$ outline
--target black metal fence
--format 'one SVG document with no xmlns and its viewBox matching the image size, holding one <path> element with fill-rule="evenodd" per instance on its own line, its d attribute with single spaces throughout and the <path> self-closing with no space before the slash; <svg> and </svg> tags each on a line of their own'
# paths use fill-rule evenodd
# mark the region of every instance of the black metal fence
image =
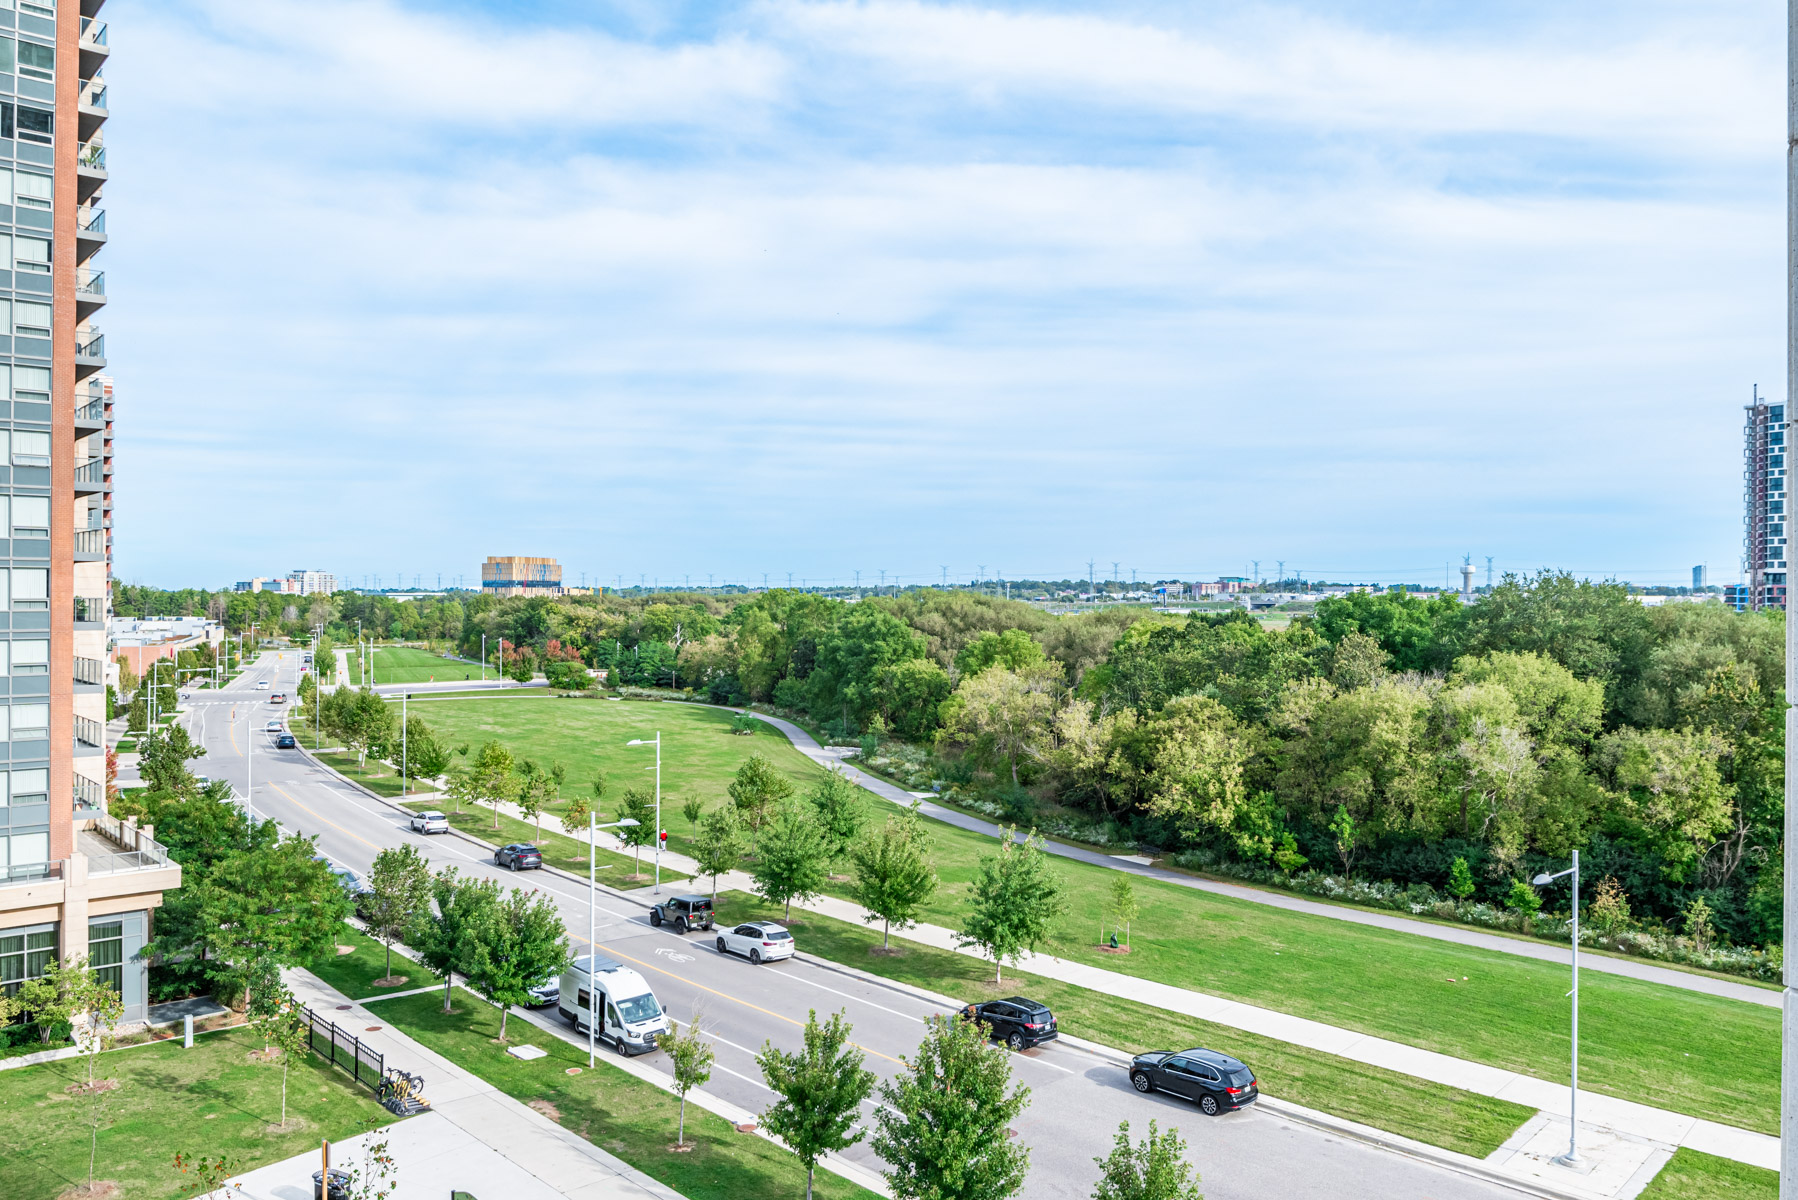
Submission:
<svg viewBox="0 0 1798 1200">
<path fill-rule="evenodd" d="M 366 1045 L 348 1031 L 321 1017 L 309 1008 L 302 1008 L 309 1030 L 309 1042 L 311 1049 L 337 1066 L 350 1072 L 355 1080 L 378 1092 L 385 1072 L 384 1055 Z"/>
</svg>

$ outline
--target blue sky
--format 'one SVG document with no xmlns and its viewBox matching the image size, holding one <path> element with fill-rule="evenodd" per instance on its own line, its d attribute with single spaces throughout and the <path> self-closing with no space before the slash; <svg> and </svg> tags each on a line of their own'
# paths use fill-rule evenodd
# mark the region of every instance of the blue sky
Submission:
<svg viewBox="0 0 1798 1200">
<path fill-rule="evenodd" d="M 550 554 L 590 580 L 935 578 L 1085 573 L 1202 577 L 1284 562 L 1312 577 L 1440 580 L 1447 559 L 1680 583 L 1695 562 L 1733 580 L 1740 555 L 1740 404 L 1783 391 L 1783 7 L 1774 3 L 1212 4 L 663 3 L 112 0 L 106 334 L 118 398 L 117 576 L 128 582 L 207 586 L 308 565 L 352 576 L 473 578 L 486 554 Z"/>
</svg>

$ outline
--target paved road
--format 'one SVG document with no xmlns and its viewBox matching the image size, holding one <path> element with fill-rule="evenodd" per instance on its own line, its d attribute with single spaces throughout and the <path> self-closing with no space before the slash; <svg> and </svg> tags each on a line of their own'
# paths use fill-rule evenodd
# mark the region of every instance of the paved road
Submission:
<svg viewBox="0 0 1798 1200">
<path fill-rule="evenodd" d="M 1517 1193 L 1254 1110 L 1208 1119 L 1184 1103 L 1134 1094 L 1116 1065 L 1068 1045 L 1053 1045 L 1014 1059 L 1016 1077 L 1032 1089 L 1032 1103 L 1016 1128 L 1032 1152 L 1029 1197 L 1088 1198 L 1097 1175 L 1092 1159 L 1107 1152 L 1117 1123 L 1128 1118 L 1139 1135 L 1150 1118 L 1181 1128 L 1211 1200 L 1250 1200 L 1377 1195 L 1386 1200 L 1514 1197 Z M 900 1068 L 899 1057 L 914 1050 L 933 1005 L 902 991 L 851 976 L 818 962 L 797 961 L 761 968 L 717 954 L 700 935 L 687 938 L 648 925 L 641 902 L 601 892 L 596 909 L 598 950 L 635 966 L 648 978 L 666 1008 L 683 1021 L 698 1009 L 717 1044 L 719 1062 L 709 1090 L 757 1112 L 770 1101 L 752 1057 L 766 1039 L 796 1049 L 807 1010 L 846 1009 L 872 1069 L 886 1078 Z M 264 726 L 275 708 L 254 685 L 260 678 L 292 693 L 300 656 L 267 654 L 237 683 L 218 693 L 195 692 L 188 706 L 190 725 L 209 752 L 198 767 L 245 792 L 254 755 L 254 810 L 318 839 L 322 851 L 340 863 L 365 871 L 378 849 L 411 841 L 434 863 L 540 890 L 560 905 L 577 948 L 585 944 L 589 914 L 586 888 L 545 872 L 514 879 L 490 865 L 473 845 L 456 837 L 423 838 L 406 831 L 395 811 L 346 785 L 295 752 L 276 752 Z M 876 1170 L 878 1159 L 862 1144 L 847 1156 Z"/>
</svg>

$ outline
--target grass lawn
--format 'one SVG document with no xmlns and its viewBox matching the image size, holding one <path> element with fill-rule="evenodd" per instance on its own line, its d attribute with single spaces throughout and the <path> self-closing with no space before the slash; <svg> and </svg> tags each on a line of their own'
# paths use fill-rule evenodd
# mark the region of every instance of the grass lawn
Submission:
<svg viewBox="0 0 1798 1200">
<path fill-rule="evenodd" d="M 1131 1052 L 1202 1045 L 1235 1055 L 1250 1063 L 1268 1094 L 1478 1158 L 1492 1153 L 1535 1110 L 1165 1011 L 1068 984 L 1008 970 L 1003 988 L 994 989 L 989 968 L 979 961 L 894 937 L 900 956 L 871 955 L 880 945 L 880 930 L 808 913 L 789 921 L 804 952 L 967 1001 L 1000 995 L 1024 994 L 1050 1005 L 1065 1033 Z M 757 918 L 780 919 L 780 908 L 735 890 L 719 896 L 719 916 L 726 924 Z"/>
<path fill-rule="evenodd" d="M 1153 880 L 1134 880 L 1141 913 L 1132 930 L 1133 953 L 1125 958 L 1097 950 L 1099 924 L 1115 871 L 1067 859 L 1050 860 L 1068 890 L 1066 916 L 1042 952 L 1250 1003 L 1559 1082 L 1568 1080 L 1569 1013 L 1567 967 L 1279 909 Z M 1581 1045 L 1582 1085 L 1609 1094 L 1764 1132 L 1776 1133 L 1779 1089 L 1779 1010 L 1589 971 L 1582 976 Z M 922 919 L 958 929 L 978 857 L 994 849 L 994 839 L 934 821 L 925 822 L 942 884 Z M 869 805 L 875 820 L 891 809 L 883 800 Z M 832 893 L 847 897 L 845 885 L 831 884 Z"/>
<path fill-rule="evenodd" d="M 1679 1148 L 1657 1176 L 1640 1195 L 1642 1200 L 1777 1200 L 1779 1176 L 1777 1172 L 1702 1153 L 1686 1148 Z"/>
<path fill-rule="evenodd" d="M 352 947 L 352 953 L 336 955 L 307 964 L 307 969 L 350 998 L 357 1000 L 378 996 L 383 993 L 421 987 L 441 982 L 441 977 L 424 966 L 395 951 L 392 957 L 393 973 L 407 977 L 405 982 L 378 987 L 374 980 L 386 977 L 387 951 L 383 944 L 345 922 L 338 935 L 339 947 Z"/>
<path fill-rule="evenodd" d="M 315 753 L 318 760 L 379 795 L 397 799 L 402 793 L 402 779 L 396 768 L 371 756 L 360 767 L 355 753 L 343 751 Z M 413 778 L 408 781 L 407 794 L 437 791 L 435 784 Z M 305 745 L 311 746 L 312 732 L 307 730 L 304 736 Z M 301 740 L 301 735 L 296 732 L 296 740 Z"/>
<path fill-rule="evenodd" d="M 589 868 L 589 844 L 555 831 L 560 822 L 546 816 L 541 834 L 534 824 L 500 814 L 497 833 L 494 828 L 494 810 L 488 805 L 466 804 L 458 814 L 448 802 L 436 799 L 429 801 L 410 801 L 405 805 L 417 812 L 432 808 L 445 813 L 452 827 L 498 846 L 521 841 L 537 845 L 546 864 L 584 876 Z M 642 877 L 633 877 L 636 858 L 600 847 L 597 852 L 598 882 L 625 891 L 653 883 L 653 849 L 646 846 L 642 854 Z M 684 881 L 691 877 L 664 864 L 662 878 L 664 883 Z"/>
<path fill-rule="evenodd" d="M 385 1001 L 379 1010 L 389 1023 L 589 1140 L 692 1200 L 791 1200 L 804 1194 L 805 1174 L 794 1155 L 754 1135 L 736 1133 L 724 1119 L 688 1104 L 686 1115 L 686 1137 L 697 1146 L 685 1154 L 670 1151 L 677 1128 L 679 1101 L 652 1085 L 631 1076 L 602 1060 L 595 1070 L 586 1070 L 586 1051 L 520 1022 L 508 1026 L 508 1045 L 527 1041 L 547 1051 L 547 1057 L 524 1063 L 509 1056 L 497 1039 L 499 1014 L 493 1007 L 459 988 L 454 993 L 454 1012 L 444 1015 L 440 995 L 428 994 Z M 819 1169 L 814 1193 L 823 1200 L 872 1200 L 872 1193 Z M 565 1074 L 568 1068 L 581 1068 L 580 1074 Z"/>
<path fill-rule="evenodd" d="M 240 1171 L 317 1149 L 321 1138 L 342 1139 L 364 1131 L 364 1122 L 391 1120 L 368 1092 L 312 1054 L 288 1069 L 289 1130 L 269 1131 L 280 1118 L 282 1066 L 255 1062 L 246 1057 L 262 1045 L 247 1028 L 201 1035 L 191 1051 L 174 1041 L 102 1054 L 96 1074 L 120 1082 L 117 1090 L 106 1093 L 104 1125 L 99 1135 L 96 1178 L 117 1181 L 124 1197 L 151 1200 L 191 1196 L 191 1177 L 178 1174 L 172 1165 L 175 1152 L 228 1156 Z M 85 1061 L 74 1059 L 0 1072 L 0 1110 L 12 1114 L 0 1165 L 0 1194 L 11 1200 L 48 1200 L 87 1178 L 90 1100 L 63 1090 L 85 1078 Z"/>
<path fill-rule="evenodd" d="M 442 657 L 439 653 L 405 647 L 376 647 L 371 660 L 376 684 L 440 682 L 445 681 L 479 680 L 483 677 L 480 665 Z M 485 676 L 492 680 L 493 672 L 490 668 Z M 354 661 L 351 678 L 356 678 Z"/>
</svg>

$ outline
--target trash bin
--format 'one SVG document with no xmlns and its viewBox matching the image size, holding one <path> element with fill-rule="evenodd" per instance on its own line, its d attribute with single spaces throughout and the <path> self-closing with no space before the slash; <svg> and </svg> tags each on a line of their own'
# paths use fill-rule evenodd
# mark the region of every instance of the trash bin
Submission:
<svg viewBox="0 0 1798 1200">
<path fill-rule="evenodd" d="M 328 1172 L 329 1180 L 329 1189 L 327 1194 L 325 1178 L 327 1173 L 323 1171 L 316 1171 L 311 1174 L 314 1185 L 313 1200 L 348 1200 L 351 1181 L 349 1171 L 332 1167 Z"/>
</svg>

